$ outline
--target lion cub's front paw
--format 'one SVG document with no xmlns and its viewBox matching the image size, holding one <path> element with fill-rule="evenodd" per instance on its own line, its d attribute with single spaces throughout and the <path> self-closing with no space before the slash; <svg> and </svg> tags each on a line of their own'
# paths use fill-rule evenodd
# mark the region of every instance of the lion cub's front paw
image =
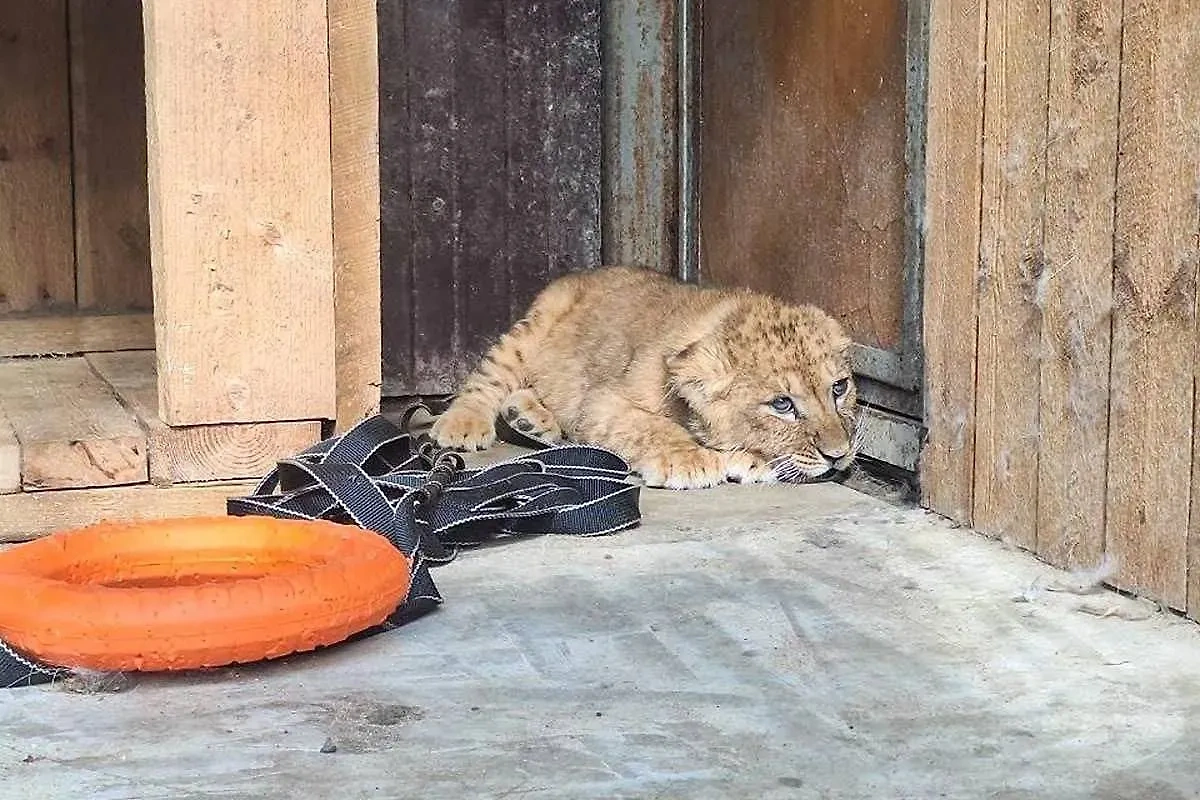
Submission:
<svg viewBox="0 0 1200 800">
<path fill-rule="evenodd" d="M 674 489 L 691 489 L 712 487 L 724 482 L 726 475 L 726 459 L 723 453 L 698 447 L 682 449 L 673 449 L 640 461 L 633 468 L 640 473 L 647 486 Z"/>
<path fill-rule="evenodd" d="M 741 484 L 758 483 L 777 483 L 779 479 L 775 471 L 762 459 L 747 453 L 729 453 L 726 469 L 726 476 L 728 480 Z"/>
<path fill-rule="evenodd" d="M 563 438 L 562 432 L 554 417 L 530 389 L 521 389 L 510 395 L 502 406 L 502 416 L 515 430 L 535 438 L 547 441 L 556 441 Z"/>
<path fill-rule="evenodd" d="M 495 442 L 496 436 L 494 417 L 469 406 L 452 405 L 449 409 L 436 420 L 431 431 L 431 436 L 440 447 L 463 451 L 485 450 Z"/>
<path fill-rule="evenodd" d="M 774 471 L 761 459 L 746 453 L 729 453 L 697 447 L 673 450 L 641 461 L 635 465 L 635 470 L 641 474 L 647 486 L 674 489 L 692 489 L 713 487 L 728 481 L 740 483 L 769 483 L 777 481 Z"/>
</svg>

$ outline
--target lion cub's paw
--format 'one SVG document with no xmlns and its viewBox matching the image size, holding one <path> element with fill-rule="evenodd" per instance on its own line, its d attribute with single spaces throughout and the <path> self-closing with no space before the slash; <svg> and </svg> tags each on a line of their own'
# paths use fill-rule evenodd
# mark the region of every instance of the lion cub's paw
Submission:
<svg viewBox="0 0 1200 800">
<path fill-rule="evenodd" d="M 634 469 L 641 475 L 647 486 L 672 489 L 696 489 L 716 486 L 731 478 L 737 479 L 743 476 L 750 476 L 753 472 L 753 459 L 742 454 L 731 454 L 699 447 L 670 450 L 643 460 L 634 465 Z"/>
<path fill-rule="evenodd" d="M 431 436 L 440 447 L 463 451 L 485 450 L 495 442 L 496 436 L 494 417 L 473 407 L 453 404 L 450 408 L 435 421 L 431 431 Z"/>
<path fill-rule="evenodd" d="M 527 435 L 544 440 L 557 441 L 563 438 L 562 432 L 554 417 L 530 389 L 521 389 L 510 395 L 501 407 L 504 419 L 516 430 Z"/>
<path fill-rule="evenodd" d="M 742 484 L 757 483 L 778 483 L 778 477 L 774 470 L 763 460 L 747 453 L 729 453 L 726 469 L 726 476 L 730 481 Z"/>
</svg>

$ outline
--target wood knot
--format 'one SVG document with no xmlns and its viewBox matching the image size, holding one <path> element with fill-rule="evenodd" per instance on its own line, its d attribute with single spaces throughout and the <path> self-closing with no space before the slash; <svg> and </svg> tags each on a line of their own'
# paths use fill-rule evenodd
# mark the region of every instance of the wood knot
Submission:
<svg viewBox="0 0 1200 800">
<path fill-rule="evenodd" d="M 281 246 L 283 237 L 277 226 L 272 222 L 267 222 L 262 224 L 263 232 L 262 237 L 265 244 L 272 247 L 276 247 Z"/>
<path fill-rule="evenodd" d="M 228 381 L 226 391 L 227 398 L 232 409 L 239 411 L 246 407 L 250 401 L 251 391 L 250 387 L 244 380 L 235 378 Z"/>
</svg>

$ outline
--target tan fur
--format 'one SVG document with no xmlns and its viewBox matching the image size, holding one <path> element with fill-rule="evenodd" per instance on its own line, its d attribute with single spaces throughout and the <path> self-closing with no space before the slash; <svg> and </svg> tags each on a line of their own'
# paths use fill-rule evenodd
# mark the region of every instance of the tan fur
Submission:
<svg viewBox="0 0 1200 800">
<path fill-rule="evenodd" d="M 435 425 L 432 434 L 441 446 L 463 450 L 486 449 L 495 441 L 495 418 L 502 413 L 517 429 L 606 448 L 624 457 L 649 485 L 684 489 L 710 486 L 726 481 L 808 480 L 848 467 L 856 453 L 856 395 L 848 360 L 850 341 L 836 321 L 814 306 L 790 306 L 770 297 L 741 290 L 699 289 L 642 269 L 612 267 L 563 277 L 550 285 L 534 301 L 527 314 L 492 348 Z M 782 413 L 770 404 L 792 401 L 799 414 Z M 840 380 L 846 392 L 836 400 L 832 386 Z"/>
</svg>

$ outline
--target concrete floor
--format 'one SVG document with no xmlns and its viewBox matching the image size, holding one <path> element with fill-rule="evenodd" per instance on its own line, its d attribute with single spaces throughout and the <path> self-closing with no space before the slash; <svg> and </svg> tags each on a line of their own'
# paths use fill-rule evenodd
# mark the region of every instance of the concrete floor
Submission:
<svg viewBox="0 0 1200 800">
<path fill-rule="evenodd" d="M 925 515 L 832 484 L 804 487 L 731 487 L 690 493 L 644 492 L 645 526 L 613 537 L 583 540 L 547 537 L 467 552 L 434 574 L 448 602 L 436 613 L 392 634 L 286 661 L 190 676 L 138 677 L 116 692 L 73 692 L 63 687 L 10 690 L 0 697 L 0 798 L 469 798 L 934 798 L 1164 800 L 1200 797 L 1200 627 L 1106 591 L 1083 596 L 1043 589 L 1064 577 L 1024 555 Z"/>
</svg>

